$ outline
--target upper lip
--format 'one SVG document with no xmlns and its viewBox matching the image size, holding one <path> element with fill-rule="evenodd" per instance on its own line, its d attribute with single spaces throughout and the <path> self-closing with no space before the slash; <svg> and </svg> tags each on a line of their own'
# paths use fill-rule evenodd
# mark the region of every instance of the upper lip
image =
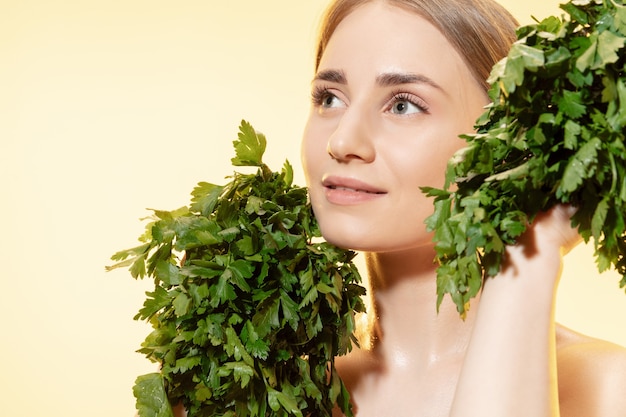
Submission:
<svg viewBox="0 0 626 417">
<path fill-rule="evenodd" d="M 322 185 L 327 188 L 333 188 L 331 189 L 341 188 L 350 189 L 355 191 L 371 193 L 378 194 L 382 194 L 387 192 L 385 190 L 360 180 L 354 178 L 333 176 L 325 176 L 322 181 Z"/>
</svg>

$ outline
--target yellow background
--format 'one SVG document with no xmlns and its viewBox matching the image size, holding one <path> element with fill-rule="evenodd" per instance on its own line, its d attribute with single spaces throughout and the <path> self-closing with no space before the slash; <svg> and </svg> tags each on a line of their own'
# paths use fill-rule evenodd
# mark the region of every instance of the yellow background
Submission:
<svg viewBox="0 0 626 417">
<path fill-rule="evenodd" d="M 327 0 L 188 0 L 179 2 L 156 0 L 0 0 L 0 321 L 0 415 L 15 417 L 37 416 L 92 417 L 133 416 L 134 404 L 131 387 L 136 376 L 156 369 L 136 351 L 150 327 L 132 320 L 150 283 L 133 281 L 126 271 L 103 272 L 112 252 L 135 245 L 144 225 L 139 219 L 147 214 L 146 208 L 172 209 L 188 203 L 190 191 L 199 180 L 221 183 L 233 171 L 229 162 L 240 119 L 245 118 L 269 137 L 268 163 L 278 169 L 286 157 L 296 166 L 296 183 L 304 184 L 299 164 L 299 140 L 308 109 L 314 35 L 320 14 Z M 581 247 L 568 257 L 558 305 L 558 320 L 586 333 L 626 344 L 621 317 L 626 317 L 626 300 L 614 274 L 598 277 L 588 248 Z M 558 12 L 555 0 L 501 0 L 521 20 L 528 23 L 531 12 L 538 18 Z"/>
</svg>

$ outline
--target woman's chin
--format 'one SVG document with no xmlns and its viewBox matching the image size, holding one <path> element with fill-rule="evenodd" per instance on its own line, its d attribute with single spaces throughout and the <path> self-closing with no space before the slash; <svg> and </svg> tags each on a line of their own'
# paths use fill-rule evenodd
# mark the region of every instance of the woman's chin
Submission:
<svg viewBox="0 0 626 417">
<path fill-rule="evenodd" d="M 357 244 L 354 239 L 343 236 L 338 236 L 335 234 L 326 234 L 322 233 L 324 240 L 329 243 L 340 248 L 350 250 L 359 251 L 366 250 L 361 247 L 362 246 Z"/>
<path fill-rule="evenodd" d="M 324 240 L 331 244 L 341 248 L 361 252 L 376 252 L 380 253 L 401 252 L 417 248 L 434 247 L 431 234 L 425 234 L 419 237 L 414 234 L 411 236 L 406 236 L 406 239 L 391 239 L 387 236 L 361 229 L 357 231 L 338 228 L 331 228 L 331 231 L 325 232 L 325 228 L 321 228 Z M 400 237 L 400 233 L 395 233 L 396 237 Z"/>
</svg>

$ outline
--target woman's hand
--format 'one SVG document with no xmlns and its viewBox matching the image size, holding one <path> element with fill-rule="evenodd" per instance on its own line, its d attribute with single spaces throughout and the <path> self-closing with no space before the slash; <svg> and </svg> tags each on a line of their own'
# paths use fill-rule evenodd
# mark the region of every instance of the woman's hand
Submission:
<svg viewBox="0 0 626 417">
<path fill-rule="evenodd" d="M 472 410 L 472 415 L 519 417 L 525 416 L 542 417 L 559 417 L 558 395 L 556 377 L 554 302 L 561 269 L 563 254 L 572 249 L 580 240 L 577 230 L 572 228 L 570 218 L 574 211 L 572 207 L 561 205 L 539 215 L 516 245 L 508 246 L 502 271 L 494 278 L 486 280 L 480 299 L 473 330 L 456 393 L 451 416 L 466 416 L 468 410 Z"/>
<path fill-rule="evenodd" d="M 557 205 L 548 211 L 539 214 L 525 232 L 518 240 L 517 244 L 508 247 L 500 276 L 524 276 L 531 280 L 535 278 L 543 280 L 542 286 L 547 287 L 546 281 L 554 285 L 547 288 L 553 293 L 559 280 L 563 256 L 576 246 L 582 239 L 577 230 L 571 226 L 571 217 L 577 210 L 571 205 Z M 484 285 L 489 285 L 489 279 Z"/>
<path fill-rule="evenodd" d="M 522 235 L 521 243 L 530 243 L 542 248 L 543 243 L 555 245 L 561 249 L 562 254 L 567 253 L 582 240 L 577 230 L 571 226 L 571 218 L 576 211 L 575 206 L 560 204 L 545 212 L 539 214 L 529 228 L 526 234 Z"/>
</svg>

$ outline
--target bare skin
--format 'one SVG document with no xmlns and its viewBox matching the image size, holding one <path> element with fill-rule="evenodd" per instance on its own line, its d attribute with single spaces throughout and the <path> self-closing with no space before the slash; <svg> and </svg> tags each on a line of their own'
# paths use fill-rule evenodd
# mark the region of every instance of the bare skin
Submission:
<svg viewBox="0 0 626 417">
<path fill-rule="evenodd" d="M 459 380 L 468 360 L 467 350 L 476 336 L 475 329 L 482 300 L 476 300 L 465 322 L 460 320 L 452 303 L 445 300 L 438 315 L 435 312 L 432 295 L 435 290 L 433 282 L 390 266 L 381 265 L 379 260 L 369 257 L 368 261 L 373 278 L 383 271 L 396 270 L 398 279 L 392 283 L 375 289 L 378 321 L 373 331 L 377 336 L 370 350 L 358 349 L 338 361 L 338 368 L 352 395 L 357 416 L 406 415 L 451 416 L 451 406 L 457 401 Z M 593 416 L 623 416 L 626 405 L 622 389 L 626 386 L 626 351 L 623 347 L 601 340 L 595 339 L 558 325 L 549 335 L 555 339 L 555 357 L 545 356 L 555 366 L 553 387 L 559 391 L 553 395 L 558 402 L 548 415 L 572 417 Z M 532 265 L 533 259 L 542 259 L 538 246 L 559 241 L 563 253 L 578 242 L 577 234 L 563 225 L 569 212 L 566 208 L 558 208 L 539 220 L 522 242 L 527 248 L 511 256 L 516 265 Z M 524 308 L 518 311 L 521 321 L 517 325 L 522 329 L 531 309 L 542 306 L 526 299 Z M 483 361 L 479 366 L 486 368 L 481 379 L 473 381 L 478 390 L 489 386 L 490 372 Z M 507 286 L 506 272 L 486 284 L 485 289 L 495 283 Z M 523 349 L 538 347 L 549 351 L 549 344 L 526 343 L 522 340 Z M 428 263 L 416 258 L 411 270 L 420 272 Z M 467 407 L 460 415 L 482 415 Z M 532 369 L 534 364 L 522 363 L 521 368 Z M 520 362 L 511 364 L 511 373 L 519 366 Z M 554 266 L 559 267 L 560 255 L 556 255 Z M 496 384 L 506 385 L 507 381 L 501 378 Z M 518 279 L 533 279 L 520 273 Z M 534 322 L 538 327 L 544 321 L 540 318 Z M 525 411 L 528 404 L 524 403 L 519 406 Z M 550 265 L 542 260 L 542 266 Z M 518 384 L 524 380 L 512 380 Z M 433 273 L 427 270 L 423 274 Z"/>
<path fill-rule="evenodd" d="M 339 361 L 338 368 L 352 394 L 358 416 L 401 415 L 450 416 L 454 405 L 461 408 L 458 415 L 485 415 L 474 410 L 482 405 L 459 402 L 462 374 L 475 365 L 468 352 L 482 335 L 475 329 L 485 323 L 479 313 L 484 304 L 503 301 L 501 290 L 511 288 L 509 273 L 523 286 L 513 288 L 520 292 L 523 303 L 516 307 L 516 295 L 511 293 L 506 308 L 499 310 L 507 325 L 519 328 L 523 337 L 510 346 L 507 339 L 487 337 L 488 343 L 501 343 L 500 347 L 482 346 L 491 352 L 478 363 L 478 379 L 473 373 L 470 388 L 495 390 L 512 383 L 513 396 L 522 395 L 525 378 L 506 379 L 507 375 L 528 371 L 545 373 L 541 379 L 556 377 L 554 381 L 540 386 L 542 391 L 553 389 L 552 405 L 547 415 L 572 417 L 593 416 L 621 416 L 626 405 L 622 391 L 626 383 L 626 351 L 623 347 L 583 335 L 561 326 L 555 325 L 551 314 L 539 310 L 553 307 L 554 290 L 543 291 L 550 286 L 532 284 L 535 275 L 541 280 L 555 276 L 554 289 L 558 284 L 561 255 L 578 243 L 579 237 L 575 231 L 566 227 L 569 209 L 558 207 L 538 220 L 521 242 L 520 247 L 510 249 L 511 263 L 503 273 L 486 283 L 484 293 L 475 301 L 465 321 L 460 320 L 453 304 L 446 299 L 437 315 L 433 305 L 434 280 L 425 280 L 419 275 L 412 276 L 406 269 L 395 274 L 401 278 L 375 290 L 378 320 L 373 333 L 378 336 L 370 350 L 357 350 Z M 523 358 L 529 350 L 538 349 L 540 365 L 520 359 L 514 354 L 504 362 L 492 361 L 498 366 L 511 366 L 504 376 L 489 367 L 490 355 L 506 356 L 509 350 L 519 349 Z M 388 274 L 396 268 L 383 265 L 376 259 L 368 259 L 373 278 L 383 271 Z M 533 401 L 522 401 L 520 405 L 521 415 L 540 415 L 540 411 L 527 412 Z M 520 268 L 532 270 L 535 261 L 546 274 L 524 274 Z M 549 339 L 536 343 L 543 332 L 534 331 L 547 324 Z M 560 249 L 559 253 L 549 255 L 550 261 L 543 259 L 549 244 Z M 416 258 L 411 271 L 423 270 L 428 263 Z M 510 310 L 519 318 L 518 323 L 505 316 Z M 550 351 L 554 339 L 554 353 L 541 354 Z M 490 380 L 495 378 L 495 386 L 490 386 Z M 425 270 L 423 274 L 430 275 L 432 271 Z M 557 272 L 547 271 L 552 266 Z M 547 302 L 540 301 L 543 294 Z M 536 309 L 540 313 L 533 318 Z"/>
<path fill-rule="evenodd" d="M 508 265 L 498 276 L 487 281 L 464 322 L 447 298 L 437 314 L 432 235 L 423 228 L 423 219 L 432 212 L 432 202 L 419 192 L 419 185 L 441 186 L 447 160 L 462 144 L 457 134 L 470 131 L 488 100 L 464 62 L 441 33 L 421 17 L 381 1 L 371 1 L 356 9 L 339 24 L 324 52 L 312 84 L 313 104 L 304 134 L 303 161 L 312 203 L 326 241 L 367 253 L 367 269 L 376 308 L 373 348 L 359 349 L 337 360 L 338 370 L 350 390 L 357 417 L 425 416 L 430 417 L 617 417 L 626 414 L 626 349 L 576 333 L 554 324 L 554 306 L 563 254 L 580 240 L 568 224 L 569 209 L 561 206 L 540 217 L 515 247 L 508 247 Z M 181 407 L 176 416 L 185 415 Z"/>
<path fill-rule="evenodd" d="M 356 9 L 339 24 L 324 52 L 312 86 L 314 100 L 303 141 L 303 160 L 313 206 L 325 238 L 337 245 L 367 252 L 367 267 L 376 309 L 375 339 L 372 350 L 357 350 L 338 361 L 338 367 L 351 392 L 357 417 L 404 416 L 491 417 L 621 416 L 626 408 L 623 390 L 626 385 L 626 350 L 610 343 L 594 340 L 555 325 L 554 304 L 561 268 L 562 255 L 580 239 L 568 223 L 568 208 L 560 207 L 538 219 L 516 247 L 508 248 L 509 265 L 496 278 L 488 280 L 465 321 L 461 321 L 453 305 L 446 300 L 437 315 L 432 236 L 419 226 L 433 207 L 417 190 L 419 185 L 440 185 L 447 160 L 462 144 L 457 134 L 471 130 L 487 99 L 460 57 L 437 30 L 420 16 L 375 0 Z"/>
<path fill-rule="evenodd" d="M 397 358 L 381 358 L 379 353 L 357 350 L 349 355 L 338 360 L 338 369 L 353 397 L 357 416 L 376 415 L 410 415 L 449 416 L 450 409 L 463 360 L 463 352 L 455 352 L 445 357 L 434 355 L 420 364 L 407 364 L 404 356 L 396 352 Z M 557 324 L 556 333 L 559 402 L 561 416 L 568 417 L 611 416 L 623 416 L 626 404 L 623 398 L 623 388 L 626 384 L 626 358 L 623 347 L 583 335 Z M 417 403 L 419 410 L 416 414 Z M 337 411 L 336 416 L 342 415 Z"/>
</svg>

